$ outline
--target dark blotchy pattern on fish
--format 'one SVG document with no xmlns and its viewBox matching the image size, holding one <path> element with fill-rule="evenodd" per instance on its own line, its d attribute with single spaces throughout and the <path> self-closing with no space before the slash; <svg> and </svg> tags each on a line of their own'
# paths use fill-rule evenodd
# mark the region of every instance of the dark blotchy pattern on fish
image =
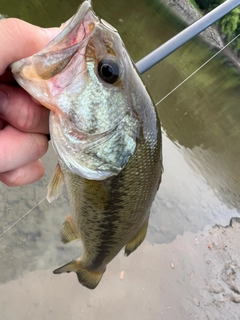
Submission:
<svg viewBox="0 0 240 320">
<path fill-rule="evenodd" d="M 138 231 L 148 218 L 151 205 L 160 182 L 161 176 L 162 166 L 160 154 L 161 150 L 161 141 L 157 143 L 154 150 L 151 150 L 146 142 L 137 144 L 137 150 L 127 165 L 118 176 L 111 177 L 104 181 L 89 181 L 64 170 L 65 180 L 72 202 L 73 214 L 73 218 L 76 228 L 80 230 L 84 246 L 84 250 L 89 257 L 85 260 L 83 256 L 84 265 L 88 270 L 105 269 L 105 266 Z M 158 125 L 158 133 L 160 138 L 160 128 Z M 150 132 L 153 129 L 149 128 Z"/>
</svg>

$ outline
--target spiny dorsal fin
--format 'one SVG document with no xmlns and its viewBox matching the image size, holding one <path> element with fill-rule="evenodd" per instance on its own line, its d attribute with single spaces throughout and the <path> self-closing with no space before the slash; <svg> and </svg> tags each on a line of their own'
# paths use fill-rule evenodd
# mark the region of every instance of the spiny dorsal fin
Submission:
<svg viewBox="0 0 240 320">
<path fill-rule="evenodd" d="M 70 215 L 68 215 L 64 223 L 63 224 L 62 228 L 60 232 L 61 238 L 62 243 L 66 244 L 67 243 L 80 239 L 80 238 L 76 231 L 73 223 L 71 219 Z"/>
<path fill-rule="evenodd" d="M 132 252 L 136 250 L 138 246 L 142 243 L 145 238 L 147 232 L 148 224 L 148 220 L 147 220 L 142 227 L 134 237 L 126 244 L 125 249 L 125 255 L 127 256 L 131 254 Z"/>
<path fill-rule="evenodd" d="M 64 180 L 63 173 L 61 169 L 59 164 L 58 163 L 51 178 L 47 188 L 48 188 L 47 199 L 49 203 L 58 198 L 58 196 L 62 193 L 63 189 Z"/>
</svg>

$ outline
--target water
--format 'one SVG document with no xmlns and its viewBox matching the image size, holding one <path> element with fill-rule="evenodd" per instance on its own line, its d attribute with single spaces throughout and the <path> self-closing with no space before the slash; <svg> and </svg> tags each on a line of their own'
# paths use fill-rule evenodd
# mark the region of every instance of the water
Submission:
<svg viewBox="0 0 240 320">
<path fill-rule="evenodd" d="M 99 287 L 94 291 L 89 291 L 78 284 L 75 274 L 56 276 L 52 275 L 52 270 L 66 262 L 79 256 L 79 244 L 62 245 L 59 236 L 59 230 L 69 210 L 67 196 L 63 195 L 60 199 L 51 204 L 44 201 L 0 239 L 0 319 L 26 319 L 30 317 L 37 319 L 155 319 L 174 319 L 178 318 L 185 319 L 222 319 L 216 308 L 208 309 L 207 301 L 203 308 L 199 308 L 198 301 L 210 299 L 205 290 L 208 269 L 205 263 L 210 252 L 208 246 L 208 227 L 216 224 L 227 225 L 233 216 L 239 216 L 240 179 L 239 148 L 240 132 L 239 121 L 240 117 L 239 100 L 239 75 L 237 69 L 232 66 L 228 59 L 222 55 L 213 60 L 157 106 L 163 129 L 163 145 L 164 167 L 163 181 L 152 208 L 149 230 L 146 241 L 131 257 L 125 259 L 122 252 L 109 266 Z M 176 34 L 185 26 L 157 1 L 134 0 L 130 2 L 125 0 L 115 2 L 104 0 L 93 3 L 96 13 L 117 28 L 135 62 Z M 215 51 L 198 39 L 194 39 L 142 76 L 153 98 L 156 103 L 213 55 Z M 51 148 L 43 160 L 46 166 L 46 174 L 37 184 L 13 189 L 1 185 L 0 204 L 0 233 L 46 196 L 46 187 L 56 163 L 56 159 Z M 19 18 L 41 26 L 57 26 L 74 14 L 79 4 L 76 0 L 64 2 L 59 0 L 45 1 L 30 1 L 0 0 L 0 14 Z M 229 302 L 232 311 L 231 319 L 238 319 L 234 312 L 236 304 Z M 124 269 L 124 279 L 120 280 L 120 273 Z M 220 268 L 223 261 L 218 256 Z"/>
</svg>

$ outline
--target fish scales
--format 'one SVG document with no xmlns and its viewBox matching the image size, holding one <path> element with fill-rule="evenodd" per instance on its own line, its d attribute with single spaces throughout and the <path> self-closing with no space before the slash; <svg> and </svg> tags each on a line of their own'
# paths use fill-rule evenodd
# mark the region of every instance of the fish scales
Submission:
<svg viewBox="0 0 240 320">
<path fill-rule="evenodd" d="M 50 131 L 53 148 L 58 158 L 58 164 L 49 183 L 47 197 L 50 203 L 62 193 L 64 183 L 70 199 L 71 211 L 63 224 L 60 234 L 63 243 L 81 239 L 83 246 L 82 256 L 55 270 L 55 274 L 75 272 L 80 283 L 87 288 L 94 289 L 99 283 L 106 269 L 107 264 L 125 247 L 125 256 L 131 254 L 144 240 L 147 230 L 151 206 L 160 184 L 162 172 L 162 151 L 160 122 L 154 105 L 134 66 L 116 29 L 103 20 L 98 18 L 92 8 L 90 1 L 84 1 L 73 18 L 61 26 L 62 32 L 42 50 L 34 55 L 16 62 L 11 66 L 14 76 L 20 85 L 50 110 Z"/>
<path fill-rule="evenodd" d="M 151 205 L 154 197 L 153 190 L 157 190 L 160 182 L 155 179 L 156 172 L 161 164 L 159 161 L 159 144 L 156 148 L 155 153 L 145 144 L 141 144 L 136 152 L 127 165 L 118 176 L 111 177 L 104 181 L 95 182 L 94 186 L 91 181 L 84 179 L 77 175 L 73 174 L 66 170 L 65 176 L 65 180 L 68 191 L 72 201 L 73 218 L 74 222 L 82 237 L 84 251 L 89 258 L 84 259 L 87 268 L 96 270 L 109 263 L 113 258 L 140 228 L 144 222 L 148 220 Z M 147 157 L 150 164 L 142 159 L 146 152 L 151 153 L 151 157 Z"/>
</svg>

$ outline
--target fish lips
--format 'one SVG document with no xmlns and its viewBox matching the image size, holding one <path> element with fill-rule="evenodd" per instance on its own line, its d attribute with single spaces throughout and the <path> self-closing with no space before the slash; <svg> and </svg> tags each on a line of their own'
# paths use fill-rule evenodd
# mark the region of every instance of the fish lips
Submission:
<svg viewBox="0 0 240 320">
<path fill-rule="evenodd" d="M 41 51 L 31 57 L 14 62 L 11 66 L 12 72 L 19 83 L 24 87 L 26 87 L 25 81 L 33 79 L 47 80 L 52 78 L 65 69 L 75 54 L 79 52 L 80 56 L 84 56 L 87 42 L 92 33 L 95 28 L 95 24 L 100 22 L 92 9 L 90 1 L 84 1 L 75 15 L 60 27 L 64 29 Z M 27 92 L 28 88 L 26 88 Z"/>
</svg>

